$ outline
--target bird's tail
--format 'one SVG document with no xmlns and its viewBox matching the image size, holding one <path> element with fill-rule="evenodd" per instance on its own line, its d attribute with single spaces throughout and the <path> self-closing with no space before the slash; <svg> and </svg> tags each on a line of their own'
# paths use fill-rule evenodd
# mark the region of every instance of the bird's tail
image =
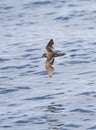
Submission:
<svg viewBox="0 0 96 130">
<path fill-rule="evenodd" d="M 46 69 L 48 73 L 48 76 L 51 77 L 52 77 L 54 69 L 54 67 L 52 65 L 48 63 L 47 65 L 46 63 Z"/>
</svg>

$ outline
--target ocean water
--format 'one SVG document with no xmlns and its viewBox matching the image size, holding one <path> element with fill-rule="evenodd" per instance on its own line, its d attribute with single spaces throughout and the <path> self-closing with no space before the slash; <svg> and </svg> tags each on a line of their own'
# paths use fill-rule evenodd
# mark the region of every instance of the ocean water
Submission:
<svg viewBox="0 0 96 130">
<path fill-rule="evenodd" d="M 1 0 L 0 3 L 0 130 L 96 130 L 96 0 L 29 0 Z M 62 52 L 66 52 L 66 56 L 57 58 L 55 60 L 54 66 L 55 70 L 52 78 L 48 77 L 45 67 L 45 60 L 47 59 L 42 58 L 42 54 L 46 51 L 45 47 L 51 38 L 53 38 L 55 43 L 54 48 L 58 51 Z"/>
</svg>

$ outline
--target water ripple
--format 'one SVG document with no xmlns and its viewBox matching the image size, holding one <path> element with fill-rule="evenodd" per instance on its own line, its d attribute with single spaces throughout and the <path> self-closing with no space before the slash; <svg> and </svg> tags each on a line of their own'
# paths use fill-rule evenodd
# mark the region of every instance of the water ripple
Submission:
<svg viewBox="0 0 96 130">
<path fill-rule="evenodd" d="M 8 60 L 10 59 L 1 58 L 0 57 L 0 62 L 10 61 Z"/>
<path fill-rule="evenodd" d="M 60 16 L 60 17 L 55 18 L 55 20 L 59 20 L 66 21 L 70 19 L 70 17 L 64 17 Z"/>
<path fill-rule="evenodd" d="M 69 125 L 65 125 L 65 127 L 75 128 L 79 128 L 80 126 L 81 125 L 70 124 Z"/>
<path fill-rule="evenodd" d="M 86 96 L 91 96 L 91 95 L 95 96 L 96 94 L 96 92 L 92 91 L 88 92 L 84 92 L 77 95 L 77 96 L 81 95 Z"/>
<path fill-rule="evenodd" d="M 87 114 L 92 113 L 90 114 L 94 113 L 94 111 L 83 109 L 74 109 L 69 112 L 76 112 L 85 113 L 89 113 Z"/>
<path fill-rule="evenodd" d="M 4 89 L 0 89 L 0 94 L 5 94 L 15 92 L 19 90 L 15 89 L 8 89 L 2 88 Z"/>
<path fill-rule="evenodd" d="M 41 100 L 50 99 L 54 98 L 50 95 L 45 95 L 47 96 L 36 97 L 24 99 L 27 100 Z"/>
<path fill-rule="evenodd" d="M 37 6 L 41 5 L 45 5 L 53 3 L 50 1 L 40 1 L 38 2 L 33 2 L 33 5 L 39 5 Z"/>
<path fill-rule="evenodd" d="M 10 70 L 15 69 L 23 69 L 27 67 L 30 67 L 30 64 L 28 64 L 26 65 L 14 66 L 10 66 L 2 67 L 1 70 L 7 70 L 12 69 Z"/>
<path fill-rule="evenodd" d="M 87 129 L 90 130 L 96 130 L 96 125 L 93 126 Z"/>
</svg>

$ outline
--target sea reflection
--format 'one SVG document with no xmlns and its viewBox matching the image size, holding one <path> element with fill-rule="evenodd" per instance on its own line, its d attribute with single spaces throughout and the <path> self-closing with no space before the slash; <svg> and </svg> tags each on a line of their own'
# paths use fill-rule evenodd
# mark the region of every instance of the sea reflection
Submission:
<svg viewBox="0 0 96 130">
<path fill-rule="evenodd" d="M 48 111 L 50 112 L 48 116 L 48 126 L 49 124 L 48 129 L 51 130 L 60 130 L 64 129 L 64 121 L 62 120 L 62 116 L 60 119 L 61 113 L 62 113 L 64 109 L 62 105 L 61 104 L 57 104 L 54 102 L 55 103 L 52 102 L 48 107 Z"/>
</svg>

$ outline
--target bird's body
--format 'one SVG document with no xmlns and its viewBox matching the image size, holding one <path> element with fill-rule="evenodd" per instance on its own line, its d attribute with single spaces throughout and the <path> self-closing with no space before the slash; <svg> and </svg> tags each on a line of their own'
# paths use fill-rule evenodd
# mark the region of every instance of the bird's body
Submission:
<svg viewBox="0 0 96 130">
<path fill-rule="evenodd" d="M 54 67 L 52 66 L 54 62 L 54 58 L 57 57 L 65 55 L 65 53 L 57 53 L 53 47 L 52 44 L 53 46 L 54 42 L 52 38 L 47 45 L 46 47 L 47 53 L 44 53 L 43 56 L 44 57 L 48 58 L 47 59 L 45 65 L 46 63 L 45 67 L 46 65 L 46 69 L 48 73 L 49 77 L 52 77 L 54 69 Z"/>
</svg>

